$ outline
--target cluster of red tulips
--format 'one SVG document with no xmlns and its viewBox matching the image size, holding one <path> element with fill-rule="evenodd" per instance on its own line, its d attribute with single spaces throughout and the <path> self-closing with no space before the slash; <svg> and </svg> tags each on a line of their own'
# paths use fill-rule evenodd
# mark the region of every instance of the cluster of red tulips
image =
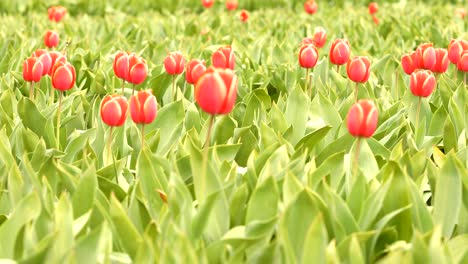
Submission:
<svg viewBox="0 0 468 264">
<path fill-rule="evenodd" d="M 225 5 L 227 10 L 229 11 L 233 11 L 237 9 L 238 7 L 238 1 L 236 0 L 226 0 Z M 243 9 L 239 14 L 240 20 L 243 22 L 247 22 L 249 17 L 249 13 L 247 10 Z M 207 8 L 211 8 L 214 4 L 215 0 L 201 0 L 203 7 Z"/>
</svg>

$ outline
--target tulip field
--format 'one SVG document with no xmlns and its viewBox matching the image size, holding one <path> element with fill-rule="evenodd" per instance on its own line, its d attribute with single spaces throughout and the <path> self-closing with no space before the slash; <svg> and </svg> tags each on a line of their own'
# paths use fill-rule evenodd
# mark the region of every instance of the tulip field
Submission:
<svg viewBox="0 0 468 264">
<path fill-rule="evenodd" d="M 221 0 L 148 0 L 100 1 L 78 0 L 50 1 L 0 1 L 0 263 L 468 263 L 468 24 L 465 1 L 417 1 Z"/>
</svg>

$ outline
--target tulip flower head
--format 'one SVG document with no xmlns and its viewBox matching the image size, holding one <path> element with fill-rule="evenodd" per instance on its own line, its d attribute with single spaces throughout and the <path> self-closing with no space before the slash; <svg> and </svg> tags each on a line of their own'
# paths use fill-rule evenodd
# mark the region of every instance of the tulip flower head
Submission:
<svg viewBox="0 0 468 264">
<path fill-rule="evenodd" d="M 343 39 L 336 39 L 332 44 L 330 50 L 330 62 L 336 65 L 342 65 L 348 62 L 350 55 L 350 47 L 348 41 Z"/>
<path fill-rule="evenodd" d="M 32 53 L 33 58 L 34 57 L 38 57 L 42 64 L 43 65 L 43 69 L 42 76 L 47 75 L 50 70 L 52 66 L 52 58 L 48 51 L 41 49 L 39 49 Z"/>
<path fill-rule="evenodd" d="M 70 63 L 66 62 L 56 62 L 53 67 L 52 74 L 52 84 L 54 88 L 61 91 L 65 91 L 71 89 L 74 85 L 76 80 L 76 76 L 75 69 Z"/>
<path fill-rule="evenodd" d="M 372 101 L 368 100 L 360 100 L 352 106 L 349 111 L 347 117 L 347 127 L 350 134 L 355 137 L 371 137 L 375 131 L 377 127 L 378 117 L 378 112 L 376 107 Z"/>
<path fill-rule="evenodd" d="M 421 97 L 427 97 L 431 95 L 436 85 L 436 80 L 434 76 L 431 71 L 419 69 L 412 73 L 410 79 L 410 89 L 413 94 L 413 95 Z"/>
<path fill-rule="evenodd" d="M 312 15 L 313 14 L 317 12 L 318 7 L 317 3 L 313 0 L 307 0 L 304 4 L 304 8 L 305 12 Z"/>
<path fill-rule="evenodd" d="M 101 103 L 100 110 L 101 117 L 104 123 L 112 127 L 117 126 L 122 126 L 125 122 L 127 116 L 128 108 L 128 104 L 126 99 L 124 96 L 116 95 L 107 95 Z"/>
<path fill-rule="evenodd" d="M 57 46 L 59 42 L 59 36 L 57 32 L 55 31 L 49 30 L 45 32 L 44 39 L 44 43 L 48 48 L 52 48 Z"/>
<path fill-rule="evenodd" d="M 369 12 L 372 16 L 373 15 L 378 12 L 378 3 L 374 2 L 371 2 L 368 7 Z"/>
<path fill-rule="evenodd" d="M 249 15 L 248 11 L 244 9 L 244 11 L 243 9 L 240 13 L 240 20 L 243 22 L 247 22 L 249 17 Z"/>
<path fill-rule="evenodd" d="M 133 121 L 137 124 L 149 124 L 153 122 L 157 115 L 157 102 L 155 96 L 149 91 L 138 91 L 136 95 L 133 95 L 130 99 L 129 105 L 131 117 Z"/>
<path fill-rule="evenodd" d="M 51 76 L 52 76 L 52 72 L 55 64 L 59 62 L 67 63 L 67 59 L 61 52 L 57 51 L 50 51 L 49 54 L 51 58 L 51 66 L 48 72 L 48 75 Z"/>
<path fill-rule="evenodd" d="M 362 83 L 367 82 L 368 79 L 370 75 L 370 61 L 367 57 L 363 56 L 362 57 L 358 56 L 348 61 L 347 66 L 346 68 L 348 77 L 354 82 L 358 83 Z"/>
<path fill-rule="evenodd" d="M 206 70 L 206 71 L 198 80 L 195 86 L 195 98 L 200 107 L 206 112 L 213 115 L 222 114 L 227 114 L 231 112 L 235 103 L 237 95 L 237 77 L 232 69 L 223 69 L 211 67 Z"/>
<path fill-rule="evenodd" d="M 375 16 L 372 16 L 373 21 L 375 25 L 378 25 L 379 23 L 379 18 L 378 20 L 377 16 L 373 15 Z"/>
<path fill-rule="evenodd" d="M 230 46 L 223 46 L 225 47 L 221 47 L 216 51 L 212 54 L 212 64 L 214 67 L 221 68 L 225 68 L 234 69 L 235 65 L 235 59 L 234 52 Z"/>
<path fill-rule="evenodd" d="M 50 21 L 57 22 L 61 21 L 64 16 L 66 15 L 67 11 L 67 10 L 65 7 L 61 6 L 53 6 L 48 9 L 48 17 Z"/>
<path fill-rule="evenodd" d="M 418 64 L 418 68 L 421 69 L 430 69 L 435 66 L 436 60 L 435 49 L 433 48 L 432 43 L 425 43 L 420 45 L 419 45 L 417 49 L 416 48 L 416 53 L 415 57 Z"/>
<path fill-rule="evenodd" d="M 456 65 L 458 62 L 464 50 L 468 50 L 468 41 L 452 39 L 449 44 L 448 47 L 448 58 L 450 61 L 452 63 Z"/>
<path fill-rule="evenodd" d="M 43 70 L 43 65 L 41 61 L 38 57 L 31 57 L 27 59 L 26 59 L 23 64 L 23 77 L 25 81 L 30 82 L 39 82 L 42 76 Z"/>
<path fill-rule="evenodd" d="M 436 62 L 432 68 L 430 69 L 432 72 L 439 73 L 443 73 L 447 71 L 449 63 L 448 57 L 448 53 L 446 49 L 440 48 L 436 48 L 438 49 L 435 49 L 436 58 Z"/>
<path fill-rule="evenodd" d="M 183 56 L 181 52 L 172 52 L 165 58 L 164 62 L 164 66 L 167 73 L 171 75 L 176 75 L 180 74 L 184 71 L 185 61 Z"/>
<path fill-rule="evenodd" d="M 227 0 L 226 3 L 226 8 L 231 11 L 236 10 L 238 6 L 238 4 L 237 0 Z"/>
<path fill-rule="evenodd" d="M 326 41 L 326 32 L 324 28 L 322 27 L 316 27 L 315 30 L 314 34 L 313 43 L 314 43 L 316 47 L 320 48 L 324 46 Z"/>
<path fill-rule="evenodd" d="M 115 75 L 119 78 L 124 80 L 128 79 L 129 69 L 129 54 L 131 53 L 120 51 L 119 50 L 115 56 L 113 63 L 113 68 Z"/>
<path fill-rule="evenodd" d="M 214 2 L 214 0 L 203 0 L 201 1 L 203 6 L 206 8 L 211 8 L 213 6 Z"/>
<path fill-rule="evenodd" d="M 186 81 L 190 84 L 195 84 L 203 73 L 206 71 L 206 66 L 204 61 L 195 59 L 189 62 L 186 67 L 186 74 L 185 72 Z"/>
<path fill-rule="evenodd" d="M 467 71 L 468 73 L 468 50 L 464 50 L 460 57 L 459 62 L 458 60 L 457 67 L 460 72 L 461 71 L 465 72 L 465 75 Z"/>
<path fill-rule="evenodd" d="M 416 59 L 416 53 L 414 50 L 413 52 L 403 55 L 401 59 L 401 64 L 403 69 L 405 73 L 409 75 L 413 73 L 419 66 L 419 65 Z"/>
<path fill-rule="evenodd" d="M 130 83 L 137 85 L 143 83 L 147 76 L 147 70 L 148 72 L 146 61 L 142 58 L 133 53 L 131 53 L 128 57 L 128 71 L 127 78 L 126 80 Z"/>
<path fill-rule="evenodd" d="M 301 48 L 299 52 L 299 62 L 301 67 L 306 68 L 313 68 L 316 64 L 318 60 L 318 52 L 316 47 L 312 44 L 306 44 L 301 47 Z"/>
</svg>

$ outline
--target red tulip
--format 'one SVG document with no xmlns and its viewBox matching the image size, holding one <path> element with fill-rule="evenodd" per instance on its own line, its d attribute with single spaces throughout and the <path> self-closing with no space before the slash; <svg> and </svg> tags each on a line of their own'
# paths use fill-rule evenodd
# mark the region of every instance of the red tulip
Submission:
<svg viewBox="0 0 468 264">
<path fill-rule="evenodd" d="M 457 8 L 455 11 L 455 15 L 461 18 L 461 19 L 465 19 L 463 18 L 465 17 L 467 12 L 466 13 L 466 9 L 461 7 L 462 8 Z"/>
<path fill-rule="evenodd" d="M 468 50 L 464 50 L 457 64 L 457 67 L 459 71 L 468 72 Z"/>
<path fill-rule="evenodd" d="M 231 11 L 236 10 L 238 5 L 238 4 L 237 0 L 227 0 L 226 3 L 226 8 Z"/>
<path fill-rule="evenodd" d="M 126 99 L 124 96 L 116 95 L 107 95 L 101 103 L 100 110 L 101 117 L 104 123 L 112 127 L 117 126 L 122 126 L 125 122 L 127 116 L 128 108 L 128 104 Z"/>
<path fill-rule="evenodd" d="M 58 62 L 53 66 L 52 75 L 52 84 L 54 88 L 61 91 L 65 91 L 71 89 L 74 85 L 76 80 L 76 76 L 75 69 L 70 63 L 66 62 Z"/>
<path fill-rule="evenodd" d="M 229 46 L 224 46 L 226 47 L 221 47 L 216 51 L 212 54 L 212 63 L 214 67 L 221 68 L 225 68 L 234 69 L 235 64 L 235 60 L 234 53 L 231 47 Z"/>
<path fill-rule="evenodd" d="M 316 46 L 319 48 L 323 47 L 326 41 L 326 32 L 324 28 L 322 27 L 316 27 L 315 29 L 313 43 L 314 41 L 315 46 Z"/>
<path fill-rule="evenodd" d="M 405 73 L 409 75 L 415 71 L 419 66 L 419 65 L 416 59 L 416 52 L 413 51 L 413 52 L 403 55 L 401 59 L 401 64 Z"/>
<path fill-rule="evenodd" d="M 25 81 L 30 82 L 39 82 L 42 76 L 43 70 L 43 65 L 40 59 L 36 57 L 31 57 L 27 59 L 26 59 L 23 64 L 23 77 Z"/>
<path fill-rule="evenodd" d="M 202 2 L 201 0 L 202 4 L 205 8 L 209 8 L 212 7 L 213 3 L 214 5 L 214 0 L 202 0 Z"/>
<path fill-rule="evenodd" d="M 198 60 L 194 59 L 187 64 L 186 71 L 186 81 L 191 84 L 195 84 L 200 77 L 206 70 L 205 62 L 201 60 Z"/>
<path fill-rule="evenodd" d="M 347 125 L 349 133 L 353 136 L 358 137 L 371 137 L 375 131 L 377 127 L 378 117 L 378 112 L 376 107 L 372 101 L 368 100 L 360 100 L 352 106 L 349 111 L 347 117 Z"/>
<path fill-rule="evenodd" d="M 436 58 L 436 62 L 432 68 L 430 69 L 432 72 L 443 73 L 447 71 L 449 63 L 448 57 L 448 53 L 446 49 L 440 48 L 436 48 L 438 49 L 435 49 Z"/>
<path fill-rule="evenodd" d="M 316 47 L 312 44 L 306 44 L 301 47 L 301 48 L 299 52 L 299 62 L 302 68 L 313 68 L 316 64 L 318 60 L 318 52 Z"/>
<path fill-rule="evenodd" d="M 240 20 L 243 22 L 247 22 L 248 18 L 249 18 L 249 14 L 247 10 L 242 10 L 240 14 Z"/>
<path fill-rule="evenodd" d="M 52 66 L 52 58 L 48 51 L 41 49 L 39 49 L 32 53 L 33 58 L 34 57 L 38 57 L 41 62 L 43 66 L 43 69 L 42 76 L 47 75 L 50 70 L 50 69 Z"/>
<path fill-rule="evenodd" d="M 233 110 L 237 94 L 237 77 L 232 69 L 223 69 L 211 67 L 206 70 L 206 71 L 198 80 L 195 87 L 195 98 L 200 107 L 206 112 L 213 115 L 218 114 L 227 114 Z"/>
<path fill-rule="evenodd" d="M 182 53 L 178 52 L 172 52 L 165 58 L 164 62 L 164 66 L 167 73 L 171 75 L 175 75 L 180 74 L 184 71 L 185 61 L 183 56 Z"/>
<path fill-rule="evenodd" d="M 418 64 L 418 68 L 421 69 L 430 69 L 435 66 L 433 65 L 436 63 L 435 52 L 434 48 L 432 47 L 432 43 L 426 43 L 419 45 L 418 48 L 417 47 L 416 52 L 415 58 Z"/>
<path fill-rule="evenodd" d="M 147 68 L 146 61 L 142 58 L 133 53 L 131 53 L 128 57 L 128 64 L 129 62 L 128 70 L 127 81 L 135 85 L 141 84 L 146 78 L 147 76 Z"/>
<path fill-rule="evenodd" d="M 45 34 L 44 39 L 44 43 L 46 46 L 50 48 L 55 47 L 58 45 L 59 41 L 59 36 L 57 32 L 50 30 L 48 30 Z"/>
<path fill-rule="evenodd" d="M 379 19 L 375 16 L 372 17 L 374 24 L 378 25 L 379 23 Z"/>
<path fill-rule="evenodd" d="M 157 102 L 155 96 L 149 91 L 140 91 L 135 95 L 133 95 L 130 99 L 129 107 L 132 120 L 137 124 L 149 124 L 153 122 L 157 115 Z"/>
<path fill-rule="evenodd" d="M 49 54 L 51 57 L 51 66 L 48 72 L 48 75 L 51 76 L 52 76 L 54 65 L 59 62 L 67 63 L 67 59 L 63 54 L 63 53 L 56 51 L 50 51 Z"/>
<path fill-rule="evenodd" d="M 330 50 L 330 62 L 336 65 L 342 65 L 348 62 L 350 55 L 350 48 L 349 44 L 347 40 L 340 39 L 336 39 L 332 44 Z"/>
<path fill-rule="evenodd" d="M 62 6 L 53 6 L 48 9 L 48 17 L 50 21 L 58 22 L 64 17 L 67 12 L 66 8 Z"/>
<path fill-rule="evenodd" d="M 118 51 L 114 59 L 113 64 L 113 68 L 115 75 L 119 78 L 124 80 L 128 79 L 129 69 L 129 54 L 128 52 Z"/>
<path fill-rule="evenodd" d="M 452 39 L 449 44 L 448 49 L 448 58 L 452 64 L 457 64 L 463 51 L 466 50 L 468 50 L 468 41 L 462 40 L 458 40 Z"/>
<path fill-rule="evenodd" d="M 373 15 L 378 12 L 378 4 L 375 2 L 371 2 L 368 7 L 369 12 L 372 16 Z"/>
<path fill-rule="evenodd" d="M 417 70 L 411 74 L 410 81 L 410 89 L 414 96 L 427 97 L 432 93 L 434 89 L 436 84 L 436 80 L 434 76 L 431 71 L 427 70 L 425 70 L 419 69 L 421 70 Z"/>
<path fill-rule="evenodd" d="M 357 83 L 363 83 L 367 81 L 369 77 L 370 73 L 370 62 L 368 58 L 364 56 L 360 57 L 358 56 L 348 61 L 346 69 L 347 71 L 348 77 L 353 81 Z"/>
<path fill-rule="evenodd" d="M 304 3 L 304 8 L 305 12 L 309 13 L 307 14 L 312 14 L 316 13 L 318 8 L 317 3 L 313 0 L 309 0 Z"/>
</svg>

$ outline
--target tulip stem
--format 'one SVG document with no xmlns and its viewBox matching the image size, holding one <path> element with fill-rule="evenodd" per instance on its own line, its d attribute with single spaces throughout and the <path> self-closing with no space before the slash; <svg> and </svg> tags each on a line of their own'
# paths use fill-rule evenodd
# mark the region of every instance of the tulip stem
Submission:
<svg viewBox="0 0 468 264">
<path fill-rule="evenodd" d="M 339 74 L 340 72 L 339 73 L 340 65 L 337 65 L 336 68 L 337 73 Z"/>
<path fill-rule="evenodd" d="M 51 85 L 47 85 L 50 90 L 49 93 L 50 93 L 49 98 L 50 104 L 53 104 L 55 99 L 55 88 L 51 87 L 49 86 Z"/>
<path fill-rule="evenodd" d="M 141 149 L 143 149 L 144 143 L 144 130 L 145 126 L 146 125 L 142 124 L 141 129 Z"/>
<path fill-rule="evenodd" d="M 29 94 L 30 99 L 33 100 L 34 100 L 34 82 L 31 82 Z"/>
<path fill-rule="evenodd" d="M 124 95 L 125 79 L 122 79 L 122 95 Z"/>
<path fill-rule="evenodd" d="M 211 133 L 214 122 L 215 115 L 214 114 L 210 116 L 209 124 L 208 128 L 205 142 L 204 146 L 202 174 L 201 186 L 200 188 L 203 194 L 205 192 L 207 173 L 207 169 L 208 157 L 210 141 Z"/>
<path fill-rule="evenodd" d="M 59 92 L 59 100 L 57 112 L 57 125 L 56 129 L 57 143 L 57 149 L 60 150 L 60 129 L 61 123 L 60 125 L 61 117 L 60 119 L 61 115 L 62 101 L 63 94 L 62 96 L 62 92 Z"/>
<path fill-rule="evenodd" d="M 132 95 L 134 95 L 135 91 L 135 86 L 137 85 L 133 84 L 132 91 Z"/>
<path fill-rule="evenodd" d="M 353 176 L 356 177 L 357 177 L 358 170 L 359 164 L 359 159 L 361 143 L 361 137 L 358 137 L 356 143 L 355 151 L 354 155 L 353 168 Z"/>
<path fill-rule="evenodd" d="M 359 83 L 357 82 L 356 81 L 354 94 L 355 96 L 355 100 L 357 103 L 358 99 L 358 87 Z"/>
<path fill-rule="evenodd" d="M 420 97 L 418 97 L 418 102 L 416 115 L 415 126 L 415 130 L 417 130 L 418 129 L 419 119 L 420 110 L 422 101 L 422 98 Z"/>
<path fill-rule="evenodd" d="M 112 148 L 111 150 L 112 137 L 113 127 L 111 126 L 109 131 L 109 135 L 107 143 L 107 149 L 108 153 L 107 158 L 107 162 L 109 162 L 110 163 L 112 159 L 112 152 L 111 154 Z"/>
<path fill-rule="evenodd" d="M 176 101 L 176 95 L 175 80 L 175 75 L 172 75 L 172 93 L 173 101 Z"/>
<path fill-rule="evenodd" d="M 309 70 L 311 69 L 307 68 L 306 69 L 306 73 L 305 88 L 305 92 L 308 92 L 309 78 Z"/>
</svg>

